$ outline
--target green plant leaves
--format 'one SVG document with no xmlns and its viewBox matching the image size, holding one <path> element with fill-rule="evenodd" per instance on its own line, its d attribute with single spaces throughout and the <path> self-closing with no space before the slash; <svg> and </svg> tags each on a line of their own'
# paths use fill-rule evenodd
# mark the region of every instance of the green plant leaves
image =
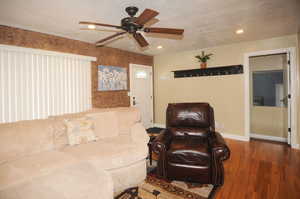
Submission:
<svg viewBox="0 0 300 199">
<path fill-rule="evenodd" d="M 208 59 L 209 61 L 210 57 L 210 56 L 214 55 L 212 53 L 205 55 L 205 53 L 206 52 L 202 51 L 201 55 L 198 55 L 194 57 L 197 58 L 199 62 L 206 63 Z"/>
</svg>

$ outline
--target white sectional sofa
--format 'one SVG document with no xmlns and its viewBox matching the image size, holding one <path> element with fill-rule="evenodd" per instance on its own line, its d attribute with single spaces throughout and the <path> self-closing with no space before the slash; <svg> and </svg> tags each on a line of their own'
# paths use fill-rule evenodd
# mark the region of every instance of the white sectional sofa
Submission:
<svg viewBox="0 0 300 199">
<path fill-rule="evenodd" d="M 138 110 L 134 108 L 114 108 L 112 109 L 93 109 L 86 112 L 53 117 L 42 120 L 22 121 L 14 123 L 0 124 L 0 199 L 71 199 L 110 199 L 125 189 L 136 185 L 144 180 L 146 176 L 146 167 L 147 143 L 149 139 L 144 128 L 140 122 L 140 114 Z M 87 143 L 74 146 L 69 146 L 66 126 L 65 121 L 82 117 L 87 117 L 95 123 L 94 131 L 99 140 Z"/>
</svg>

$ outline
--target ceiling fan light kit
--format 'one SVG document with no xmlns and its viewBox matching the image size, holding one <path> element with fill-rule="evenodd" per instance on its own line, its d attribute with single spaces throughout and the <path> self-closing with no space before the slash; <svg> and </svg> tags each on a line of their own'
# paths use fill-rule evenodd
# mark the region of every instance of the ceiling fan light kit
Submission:
<svg viewBox="0 0 300 199">
<path fill-rule="evenodd" d="M 182 29 L 165 28 L 149 27 L 144 27 L 145 24 L 154 18 L 159 14 L 157 11 L 150 9 L 146 9 L 137 17 L 135 17 L 136 13 L 138 12 L 138 8 L 133 6 L 129 6 L 124 10 L 128 13 L 129 17 L 126 17 L 121 20 L 121 26 L 92 22 L 88 22 L 84 21 L 78 22 L 81 24 L 88 25 L 88 27 L 92 27 L 101 26 L 115 28 L 120 29 L 121 31 L 98 41 L 96 43 L 97 46 L 103 46 L 104 43 L 114 38 L 124 34 L 127 33 L 131 34 L 136 41 L 139 45 L 139 46 L 143 48 L 149 45 L 145 38 L 144 37 L 140 32 L 141 31 L 148 33 L 173 34 L 171 35 L 183 35 L 184 30 Z M 96 28 L 89 28 L 90 29 L 92 30 Z"/>
<path fill-rule="evenodd" d="M 88 29 L 96 29 L 96 26 L 93 24 L 89 24 L 88 27 Z"/>
</svg>

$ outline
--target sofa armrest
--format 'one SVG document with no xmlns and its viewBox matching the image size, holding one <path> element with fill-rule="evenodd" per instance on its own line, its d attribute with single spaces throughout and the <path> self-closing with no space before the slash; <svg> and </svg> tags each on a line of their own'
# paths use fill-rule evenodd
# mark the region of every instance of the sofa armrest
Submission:
<svg viewBox="0 0 300 199">
<path fill-rule="evenodd" d="M 213 155 L 218 159 L 221 160 L 225 160 L 229 159 L 230 155 L 230 151 L 225 141 L 220 133 L 216 132 L 212 132 L 212 134 L 209 139 L 210 146 L 212 150 Z"/>
<path fill-rule="evenodd" d="M 150 138 L 149 137 L 143 125 L 141 124 L 143 123 L 138 123 L 134 124 L 131 128 L 131 138 L 133 142 L 137 144 L 141 144 L 147 146 L 147 142 L 148 143 Z"/>
<path fill-rule="evenodd" d="M 171 144 L 172 137 L 169 132 L 169 131 L 165 129 L 165 130 L 162 131 L 152 143 L 152 150 L 156 153 L 158 154 L 163 153 L 167 151 L 169 147 L 170 142 Z"/>
</svg>

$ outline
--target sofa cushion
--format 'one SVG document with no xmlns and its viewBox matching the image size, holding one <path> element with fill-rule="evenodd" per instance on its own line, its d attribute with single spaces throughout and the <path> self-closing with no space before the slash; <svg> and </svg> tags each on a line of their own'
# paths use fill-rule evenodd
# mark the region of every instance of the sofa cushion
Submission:
<svg viewBox="0 0 300 199">
<path fill-rule="evenodd" d="M 143 125 L 141 124 L 143 123 L 137 123 L 133 125 L 132 125 L 130 129 L 130 133 L 132 141 L 135 143 L 137 143 L 142 144 L 146 146 L 148 143 L 150 138 L 147 133 Z"/>
<path fill-rule="evenodd" d="M 146 158 L 148 152 L 147 149 L 147 145 L 141 144 L 137 144 L 132 142 L 130 135 L 121 135 L 117 137 L 108 138 L 94 142 L 84 145 L 79 145 L 72 147 L 67 147 L 60 151 L 81 160 L 87 160 L 96 166 L 108 170 L 122 167 L 126 166 L 143 159 Z"/>
<path fill-rule="evenodd" d="M 94 125 L 93 121 L 89 120 L 84 117 L 81 118 L 69 120 L 66 120 L 65 123 L 67 127 L 68 141 L 70 146 L 74 145 L 86 143 L 93 141 L 96 141 L 97 139 L 94 133 Z"/>
<path fill-rule="evenodd" d="M 119 130 L 120 134 L 127 134 L 130 132 L 130 128 L 136 123 L 138 123 L 141 121 L 141 117 L 140 112 L 137 108 L 133 107 L 129 107 L 131 108 L 118 108 L 116 109 L 118 121 L 119 126 Z"/>
<path fill-rule="evenodd" d="M 117 120 L 116 112 L 112 111 L 108 111 L 110 112 L 102 112 L 90 114 L 85 115 L 94 122 L 94 131 L 96 135 L 99 139 L 109 138 L 111 137 L 115 137 L 119 135 L 118 121 Z"/>
<path fill-rule="evenodd" d="M 63 120 L 70 119 L 74 119 L 86 116 L 91 115 L 92 117 L 98 114 L 103 115 L 107 114 L 113 117 L 112 111 L 114 112 L 117 119 L 112 119 L 113 125 L 118 128 L 118 133 L 116 132 L 117 128 L 114 128 L 113 132 L 110 131 L 109 135 L 114 136 L 118 134 L 129 134 L 131 126 L 140 121 L 140 113 L 138 109 L 133 107 L 121 107 L 119 108 L 93 108 L 85 112 L 67 114 L 56 116 L 50 116 L 49 118 L 52 120 L 53 124 L 54 144 L 55 148 L 59 150 L 62 149 L 68 145 L 68 138 L 66 130 L 66 126 Z M 99 132 L 103 131 L 107 127 L 103 126 L 99 126 Z M 100 133 L 102 135 L 99 137 L 111 137 Z M 98 130 L 94 130 L 97 137 L 98 136 Z M 105 122 L 101 121 L 99 122 L 106 124 Z"/>
<path fill-rule="evenodd" d="M 55 149 L 59 150 L 60 149 L 64 148 L 64 147 L 68 146 L 69 142 L 68 141 L 67 128 L 63 119 L 61 118 L 51 118 L 52 121 L 53 119 L 53 126 L 52 124 L 53 133 L 54 145 Z"/>
<path fill-rule="evenodd" d="M 68 113 L 60 115 L 53 116 L 49 116 L 49 119 L 57 119 L 61 120 L 70 119 L 74 119 L 78 118 L 83 117 L 87 114 L 91 113 L 95 113 L 100 112 L 104 110 L 107 110 L 105 109 L 96 108 L 92 108 L 83 112 L 72 113 Z"/>
<path fill-rule="evenodd" d="M 45 151 L 53 150 L 54 146 L 53 142 L 52 125 L 51 120 L 33 120 L 31 121 L 23 121 L 11 123 L 0 124 L 0 164 L 7 161 L 11 161 L 24 156 L 42 152 Z"/>
<path fill-rule="evenodd" d="M 50 151 L 37 154 L 6 163 L 0 165 L 0 190 L 4 189 L 10 186 L 27 181 L 38 176 L 45 175 L 52 172 L 56 169 L 65 167 L 78 162 L 78 159 L 58 151 Z"/>
<path fill-rule="evenodd" d="M 15 184 L 4 189 L 0 190 L 0 198 L 3 199 L 94 199 L 98 198 L 105 199 L 113 199 L 113 182 L 111 177 L 109 173 L 98 168 L 94 167 L 88 163 L 84 162 L 80 162 L 69 166 L 68 167 L 60 168 L 48 174 L 35 177 L 27 181 Z"/>
<path fill-rule="evenodd" d="M 65 124 L 65 120 L 69 120 L 76 119 L 81 117 L 85 117 L 86 114 L 91 113 L 99 112 L 102 109 L 93 108 L 84 112 L 76 113 L 72 113 L 55 116 L 50 116 L 49 119 L 50 120 L 52 121 L 52 126 L 54 141 L 54 147 L 59 150 L 67 146 L 68 146 L 69 142 L 68 141 L 67 129 Z"/>
</svg>

